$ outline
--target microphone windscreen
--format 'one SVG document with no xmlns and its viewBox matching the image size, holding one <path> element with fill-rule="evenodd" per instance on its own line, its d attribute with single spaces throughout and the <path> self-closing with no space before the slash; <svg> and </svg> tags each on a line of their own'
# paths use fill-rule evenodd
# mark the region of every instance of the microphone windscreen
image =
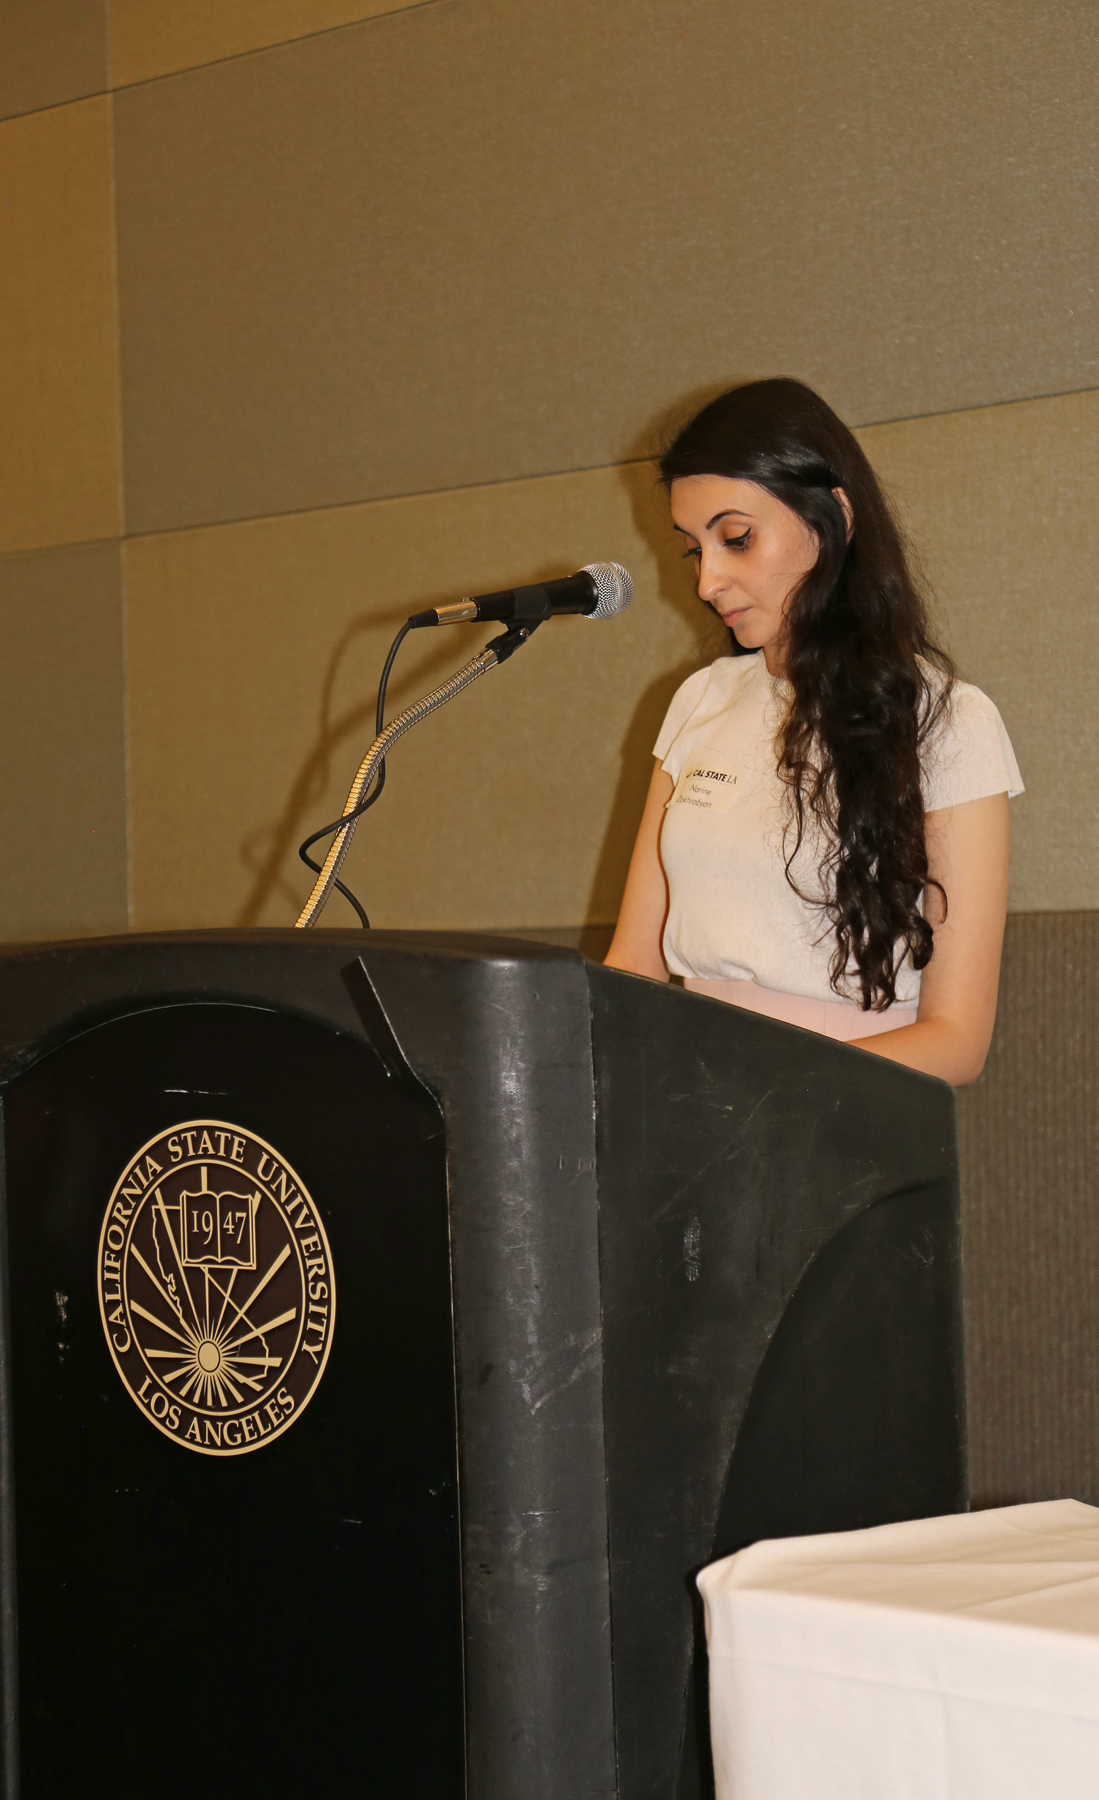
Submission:
<svg viewBox="0 0 1099 1800">
<path fill-rule="evenodd" d="M 594 563 L 585 566 L 585 571 L 594 579 L 599 595 L 598 603 L 592 612 L 582 615 L 590 619 L 608 618 L 623 611 L 631 604 L 633 597 L 633 584 L 630 574 L 622 565 L 615 563 Z"/>
</svg>

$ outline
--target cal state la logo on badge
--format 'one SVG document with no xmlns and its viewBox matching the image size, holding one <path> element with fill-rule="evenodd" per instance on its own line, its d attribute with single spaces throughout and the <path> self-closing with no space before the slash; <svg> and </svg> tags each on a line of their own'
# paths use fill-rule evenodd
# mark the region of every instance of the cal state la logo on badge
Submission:
<svg viewBox="0 0 1099 1800">
<path fill-rule="evenodd" d="M 100 1311 L 112 1359 L 127 1390 L 150 1424 L 185 1448 L 213 1456 L 237 1456 L 269 1444 L 294 1424 L 315 1392 L 328 1360 L 335 1317 L 335 1284 L 329 1243 L 312 1198 L 289 1163 L 266 1141 L 230 1122 L 200 1119 L 174 1126 L 143 1145 L 123 1172 L 108 1203 L 100 1236 L 97 1271 Z"/>
</svg>

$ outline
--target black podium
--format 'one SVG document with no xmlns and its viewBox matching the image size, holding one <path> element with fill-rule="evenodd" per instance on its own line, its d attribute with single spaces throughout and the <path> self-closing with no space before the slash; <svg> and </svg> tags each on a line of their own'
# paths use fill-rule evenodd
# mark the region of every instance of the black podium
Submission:
<svg viewBox="0 0 1099 1800">
<path fill-rule="evenodd" d="M 762 1536 L 837 1529 L 956 1510 L 966 1504 L 954 1098 L 945 1086 L 827 1040 L 532 943 L 437 934 L 196 933 L 46 946 L 0 956 L 5 1257 L 2 1301 L 2 1652 L 6 1800 L 208 1800 L 352 1795 L 485 1800 L 692 1800 L 708 1790 L 704 1692 L 691 1573 L 711 1558 Z"/>
</svg>

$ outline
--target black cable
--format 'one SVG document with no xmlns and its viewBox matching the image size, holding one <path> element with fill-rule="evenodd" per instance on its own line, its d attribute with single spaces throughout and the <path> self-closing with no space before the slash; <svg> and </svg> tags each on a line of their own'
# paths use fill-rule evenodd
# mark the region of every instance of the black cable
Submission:
<svg viewBox="0 0 1099 1800">
<path fill-rule="evenodd" d="M 383 668 L 379 685 L 376 710 L 376 736 L 380 736 L 384 728 L 384 715 L 387 686 L 396 656 L 405 636 L 413 628 L 411 620 L 407 620 L 400 629 L 392 643 Z M 384 758 L 379 768 L 384 771 Z"/>
<path fill-rule="evenodd" d="M 384 788 L 386 771 L 384 757 L 374 774 L 367 794 L 357 806 L 337 820 L 325 825 L 304 840 L 299 849 L 299 858 L 315 873 L 320 873 L 322 865 L 317 864 L 308 853 L 317 841 L 337 831 L 359 817 L 377 801 Z M 412 627 L 411 621 L 406 621 L 399 630 L 389 650 L 380 678 L 376 708 L 376 738 L 383 732 L 387 687 L 396 656 L 405 637 Z M 355 896 L 341 881 L 337 880 L 334 885 L 356 911 L 363 929 L 370 930 L 370 923 L 365 911 Z"/>
</svg>

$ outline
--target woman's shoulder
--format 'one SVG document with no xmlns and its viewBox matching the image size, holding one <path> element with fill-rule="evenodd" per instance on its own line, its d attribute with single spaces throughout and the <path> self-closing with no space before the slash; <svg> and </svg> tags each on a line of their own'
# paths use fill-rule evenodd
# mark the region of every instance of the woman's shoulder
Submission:
<svg viewBox="0 0 1099 1800">
<path fill-rule="evenodd" d="M 770 681 L 766 674 L 766 660 L 762 650 L 735 655 L 724 655 L 711 664 L 708 671 L 713 686 L 723 694 L 732 695 L 750 685 L 758 686 L 762 675 L 765 686 L 770 687 Z"/>
<path fill-rule="evenodd" d="M 980 688 L 953 675 L 948 676 L 921 655 L 916 660 L 932 705 L 936 705 L 945 699 L 946 705 L 939 719 L 963 719 L 976 715 L 986 715 L 997 710 L 993 701 Z"/>
<path fill-rule="evenodd" d="M 755 665 L 763 661 L 762 655 L 741 656 L 723 656 L 693 673 L 677 689 L 670 704 L 653 751 L 654 756 L 663 761 L 675 739 L 697 713 L 721 710 L 733 702 L 738 694 L 755 675 Z"/>
<path fill-rule="evenodd" d="M 970 800 L 1004 792 L 1013 797 L 1025 789 L 1007 729 L 994 701 L 977 686 L 957 679 L 948 685 L 938 672 L 926 668 L 933 712 L 923 751 L 925 808 L 929 811 L 941 810 Z"/>
</svg>

